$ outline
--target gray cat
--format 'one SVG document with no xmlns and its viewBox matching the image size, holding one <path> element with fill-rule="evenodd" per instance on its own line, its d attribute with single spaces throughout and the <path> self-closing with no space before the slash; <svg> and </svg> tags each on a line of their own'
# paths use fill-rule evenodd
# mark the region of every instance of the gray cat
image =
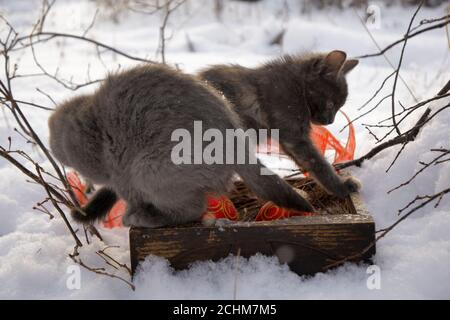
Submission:
<svg viewBox="0 0 450 320">
<path fill-rule="evenodd" d="M 219 65 L 203 70 L 200 75 L 208 84 L 223 93 L 230 102 L 243 121 L 246 128 L 279 128 L 279 142 L 285 152 L 301 167 L 307 170 L 327 191 L 340 197 L 344 197 L 360 188 L 359 182 L 352 178 L 344 180 L 340 179 L 333 168 L 316 149 L 309 137 L 311 124 L 326 125 L 333 123 L 337 111 L 345 104 L 348 93 L 345 75 L 358 64 L 358 60 L 352 59 L 346 59 L 346 52 L 336 50 L 326 54 L 308 54 L 301 56 L 285 56 L 270 62 L 258 68 L 252 69 L 236 65 Z"/>
<path fill-rule="evenodd" d="M 92 182 L 106 186 L 96 193 L 84 209 L 85 215 L 77 211 L 72 212 L 74 219 L 83 223 L 90 223 L 104 217 L 116 200 L 118 195 L 127 201 L 127 210 L 123 219 L 124 224 L 152 228 L 185 223 L 199 219 L 206 208 L 205 192 L 222 193 L 228 189 L 233 176 L 237 173 L 258 197 L 271 201 L 280 206 L 296 210 L 313 211 L 312 206 L 295 192 L 286 182 L 276 175 L 259 175 L 262 169 L 268 170 L 259 161 L 255 164 L 174 164 L 170 154 L 177 143 L 171 139 L 174 130 L 182 128 L 192 133 L 194 121 L 201 121 L 204 129 L 214 128 L 225 134 L 225 130 L 243 127 L 239 118 L 225 99 L 202 81 L 163 65 L 153 64 L 140 66 L 108 77 L 97 91 L 90 95 L 79 96 L 62 104 L 49 119 L 50 146 L 53 153 L 62 163 L 75 169 Z"/>
</svg>

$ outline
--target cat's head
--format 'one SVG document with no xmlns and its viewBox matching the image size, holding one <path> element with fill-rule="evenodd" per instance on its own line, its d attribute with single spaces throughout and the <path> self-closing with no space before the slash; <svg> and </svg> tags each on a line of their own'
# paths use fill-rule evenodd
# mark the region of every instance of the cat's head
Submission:
<svg viewBox="0 0 450 320">
<path fill-rule="evenodd" d="M 346 79 L 346 75 L 358 64 L 358 60 L 354 59 L 346 59 L 346 53 L 335 49 L 327 54 L 323 54 L 310 57 L 305 61 L 307 66 L 307 73 L 304 86 L 306 103 L 309 108 L 311 116 L 311 123 L 321 125 L 327 125 L 333 122 L 338 111 L 344 104 L 347 98 L 348 92 Z"/>
<path fill-rule="evenodd" d="M 108 169 L 103 159 L 103 147 L 102 132 L 98 124 L 98 119 L 102 116 L 97 114 L 91 108 L 95 100 L 93 95 L 81 95 L 64 102 L 58 106 L 50 117 L 48 122 L 49 130 L 49 142 L 51 151 L 55 158 L 60 161 L 63 165 L 73 168 L 83 176 L 96 183 L 104 184 L 109 181 Z"/>
</svg>

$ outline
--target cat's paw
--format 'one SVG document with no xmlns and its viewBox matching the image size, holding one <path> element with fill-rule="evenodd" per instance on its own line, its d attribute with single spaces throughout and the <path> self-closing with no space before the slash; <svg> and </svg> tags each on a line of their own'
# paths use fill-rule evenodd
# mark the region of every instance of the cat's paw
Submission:
<svg viewBox="0 0 450 320">
<path fill-rule="evenodd" d="M 353 177 L 349 177 L 343 181 L 341 190 L 339 190 L 339 192 L 337 195 L 340 197 L 345 197 L 352 193 L 359 191 L 361 188 L 361 182 L 355 178 Z"/>
<path fill-rule="evenodd" d="M 131 227 L 133 226 L 135 222 L 135 219 L 132 214 L 131 216 L 129 213 L 125 213 L 122 217 L 122 222 L 123 226 L 127 227 Z"/>
<path fill-rule="evenodd" d="M 338 185 L 337 185 L 331 193 L 340 198 L 344 198 L 348 196 L 352 193 L 359 191 L 361 187 L 361 185 L 360 181 L 352 177 L 348 177 L 341 181 L 342 182 Z"/>
<path fill-rule="evenodd" d="M 297 191 L 286 183 L 283 183 L 282 186 L 284 188 L 280 188 L 274 191 L 273 195 L 268 199 L 278 206 L 296 211 L 311 212 L 316 211 L 309 201 L 304 197 L 303 193 Z"/>
</svg>

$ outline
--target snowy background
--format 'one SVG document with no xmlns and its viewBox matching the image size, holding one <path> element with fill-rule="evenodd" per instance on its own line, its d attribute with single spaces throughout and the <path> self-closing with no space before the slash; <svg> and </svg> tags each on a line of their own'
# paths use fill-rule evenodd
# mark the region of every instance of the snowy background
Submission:
<svg viewBox="0 0 450 320">
<path fill-rule="evenodd" d="M 68 255 L 73 250 L 73 240 L 58 215 L 52 220 L 31 208 L 45 197 L 44 189 L 27 181 L 23 175 L 5 161 L 0 158 L 0 298 L 73 298 L 114 298 L 232 299 L 237 282 L 237 299 L 413 298 L 450 298 L 450 197 L 444 198 L 437 210 L 431 205 L 417 212 L 377 244 L 377 253 L 373 261 L 381 268 L 381 290 L 367 289 L 367 265 L 348 264 L 334 270 L 311 277 L 300 277 L 271 257 L 255 256 L 247 260 L 241 258 L 238 268 L 232 256 L 217 263 L 201 262 L 184 271 L 174 272 L 164 259 L 152 258 L 143 263 L 134 281 L 135 291 L 119 280 L 103 277 L 83 269 L 80 290 L 67 289 L 68 268 L 74 264 Z M 212 0 L 191 0 L 172 15 L 168 25 L 167 61 L 190 73 L 214 63 L 237 63 L 251 67 L 284 53 L 298 53 L 309 51 L 345 50 L 349 57 L 375 52 L 376 48 L 351 8 L 343 11 L 332 8 L 301 13 L 297 1 L 289 1 L 289 11 L 282 1 L 263 1 L 255 5 L 226 1 L 221 21 L 215 17 Z M 432 159 L 431 148 L 448 147 L 450 139 L 450 113 L 448 109 L 421 132 L 417 140 L 409 145 L 389 173 L 384 173 L 398 150 L 393 148 L 383 152 L 359 169 L 350 170 L 363 182 L 362 195 L 378 229 L 388 226 L 398 219 L 397 212 L 418 194 L 432 194 L 446 187 L 450 178 L 450 161 L 433 167 L 403 189 L 387 194 L 388 190 L 406 180 L 421 167 L 418 162 Z M 100 6 L 94 25 L 86 35 L 136 56 L 157 60 L 158 34 L 162 16 L 115 9 L 112 5 Z M 94 46 L 81 41 L 59 38 L 34 47 L 40 63 L 52 74 L 58 69 L 58 76 L 78 83 L 103 78 L 107 72 L 138 63 L 108 52 L 102 52 L 100 61 Z M 438 29 L 409 41 L 401 74 L 420 100 L 434 96 L 448 80 L 450 67 L 449 51 L 444 29 Z M 356 108 L 369 98 L 392 69 L 382 57 L 361 60 L 359 65 L 349 76 L 349 98 L 343 110 L 352 117 L 358 114 Z M 90 24 L 98 7 L 98 1 L 70 1 L 58 0 L 47 18 L 44 31 L 64 32 L 81 35 Z M 50 94 L 57 103 L 75 95 L 95 89 L 96 84 L 73 92 L 48 77 L 17 78 L 12 85 L 17 99 L 34 102 L 50 107 L 54 104 L 36 88 Z M 94 253 L 107 245 L 118 246 L 107 251 L 123 263 L 129 263 L 128 230 L 124 228 L 110 230 L 99 227 L 106 243 L 95 240 L 80 251 L 82 260 L 91 266 L 104 266 L 103 261 Z M 380 3 L 379 27 L 370 30 L 382 47 L 401 37 L 405 32 L 414 7 L 386 7 Z M 42 2 L 0 0 L 0 11 L 18 31 L 26 35 L 39 15 Z M 4 108 L 0 107 L 0 144 L 7 145 L 7 138 L 11 135 L 13 147 L 27 150 L 47 167 L 48 163 L 13 130 L 14 123 Z M 374 147 L 375 141 L 360 124 L 381 120 L 390 114 L 389 98 L 376 112 L 356 122 L 358 156 Z M 50 112 L 24 106 L 31 122 L 45 142 L 48 136 L 47 121 Z M 39 73 L 29 49 L 13 56 L 13 61 L 19 64 L 18 74 Z M 443 16 L 447 8 L 443 5 L 432 9 L 423 8 L 415 21 Z M 412 105 L 414 101 L 400 82 L 396 96 L 405 105 Z M 282 46 L 270 44 L 271 40 L 285 27 L 286 32 Z M 396 64 L 400 50 L 399 46 L 386 55 Z M 339 134 L 343 118 L 330 128 L 342 138 L 346 133 Z M 409 128 L 418 119 L 412 118 L 402 125 Z M 3 24 L 0 30 L 2 37 L 7 30 Z M 119 275 L 129 279 L 126 273 L 117 271 Z"/>
</svg>

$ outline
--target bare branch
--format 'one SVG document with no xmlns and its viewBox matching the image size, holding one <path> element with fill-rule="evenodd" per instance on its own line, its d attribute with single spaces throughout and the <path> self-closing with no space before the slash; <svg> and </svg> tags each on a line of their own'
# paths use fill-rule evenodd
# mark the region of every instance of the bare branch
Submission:
<svg viewBox="0 0 450 320">
<path fill-rule="evenodd" d="M 444 195 L 450 193 L 450 188 L 446 188 L 436 194 L 423 196 L 418 196 L 412 201 L 404 208 L 401 210 L 405 210 L 418 201 L 425 200 L 419 204 L 412 208 L 404 215 L 391 225 L 388 227 L 378 231 L 382 235 L 377 236 L 376 239 L 360 252 L 342 259 L 334 262 L 323 268 L 326 270 L 337 266 L 349 261 L 353 261 L 358 259 L 366 253 L 380 240 L 384 237 L 403 221 L 415 212 L 424 207 L 433 201 L 437 200 L 435 207 L 439 204 Z"/>
<path fill-rule="evenodd" d="M 444 162 L 442 161 L 440 161 L 442 158 L 449 154 L 450 154 L 450 150 L 448 149 L 431 149 L 431 151 L 438 151 L 442 153 L 436 157 L 431 161 L 427 163 L 420 163 L 424 166 L 414 174 L 411 178 L 397 186 L 391 189 L 387 192 L 388 194 L 392 192 L 401 188 L 402 187 L 407 185 L 413 181 L 417 176 L 428 168 L 432 165 L 436 165 Z M 448 161 L 448 158 L 443 161 Z"/>
<path fill-rule="evenodd" d="M 384 48 L 380 51 L 376 53 L 363 55 L 354 57 L 356 59 L 360 59 L 374 57 L 383 55 L 386 52 L 401 43 L 407 40 L 425 32 L 426 32 L 447 26 L 450 22 L 450 20 L 447 20 L 440 23 L 420 30 L 406 35 L 402 38 L 392 43 Z"/>
<path fill-rule="evenodd" d="M 95 268 L 87 265 L 83 262 L 79 256 L 78 247 L 79 246 L 76 246 L 73 253 L 68 256 L 76 263 L 86 269 L 97 274 L 101 275 L 120 280 L 121 281 L 128 285 L 133 291 L 135 290 L 135 286 L 129 281 L 128 281 L 121 277 L 107 272 L 104 268 L 100 267 Z"/>
<path fill-rule="evenodd" d="M 30 40 L 32 38 L 38 38 L 39 42 L 46 41 L 44 42 L 57 38 L 67 38 L 74 39 L 90 43 L 107 50 L 115 53 L 119 55 L 127 58 L 131 60 L 149 63 L 154 63 L 153 61 L 146 59 L 134 56 L 117 49 L 113 47 L 92 39 L 85 36 L 80 36 L 66 33 L 50 32 L 39 32 L 26 36 L 20 37 L 16 40 L 19 42 L 26 40 Z M 24 44 L 21 48 L 30 46 L 29 42 L 28 44 Z M 39 38 L 46 35 L 46 39 L 41 39 Z M 37 42 L 33 42 L 35 45 Z"/>
<path fill-rule="evenodd" d="M 71 226 L 64 213 L 57 202 L 56 202 L 51 193 L 48 185 L 43 178 L 41 172 L 39 165 L 36 165 L 35 167 L 39 177 L 41 183 L 44 187 L 51 202 L 62 218 L 67 226 L 69 227 L 69 230 L 76 242 L 77 246 L 82 246 L 81 242 L 75 233 L 75 232 Z"/>
<path fill-rule="evenodd" d="M 166 36 L 166 29 L 169 19 L 170 15 L 179 7 L 186 2 L 186 0 L 182 0 L 178 1 L 174 0 L 165 0 L 164 9 L 165 11 L 162 23 L 159 30 L 159 46 L 157 52 L 160 52 L 162 61 L 162 63 L 166 63 L 165 52 L 166 44 L 166 40 L 168 39 Z M 175 1 L 175 6 L 171 6 L 173 2 L 174 3 Z"/>
<path fill-rule="evenodd" d="M 392 121 L 395 129 L 398 135 L 401 135 L 401 132 L 397 124 L 395 114 L 395 96 L 396 88 L 400 70 L 402 63 L 406 46 L 408 39 L 407 37 L 403 43 L 403 45 L 399 60 L 398 65 L 395 71 L 394 84 L 393 84 L 391 100 Z M 406 34 L 407 35 L 409 34 L 414 20 L 415 18 L 425 1 L 426 0 L 422 0 L 413 15 L 408 26 L 408 28 Z"/>
<path fill-rule="evenodd" d="M 341 163 L 335 165 L 335 168 L 339 170 L 352 166 L 360 166 L 365 161 L 372 158 L 380 152 L 390 147 L 400 144 L 404 144 L 411 141 L 414 141 L 416 137 L 420 130 L 426 122 L 431 111 L 431 109 L 427 108 L 423 115 L 420 118 L 416 125 L 408 131 L 392 139 L 377 146 L 371 150 L 365 155 L 357 159 Z"/>
</svg>

